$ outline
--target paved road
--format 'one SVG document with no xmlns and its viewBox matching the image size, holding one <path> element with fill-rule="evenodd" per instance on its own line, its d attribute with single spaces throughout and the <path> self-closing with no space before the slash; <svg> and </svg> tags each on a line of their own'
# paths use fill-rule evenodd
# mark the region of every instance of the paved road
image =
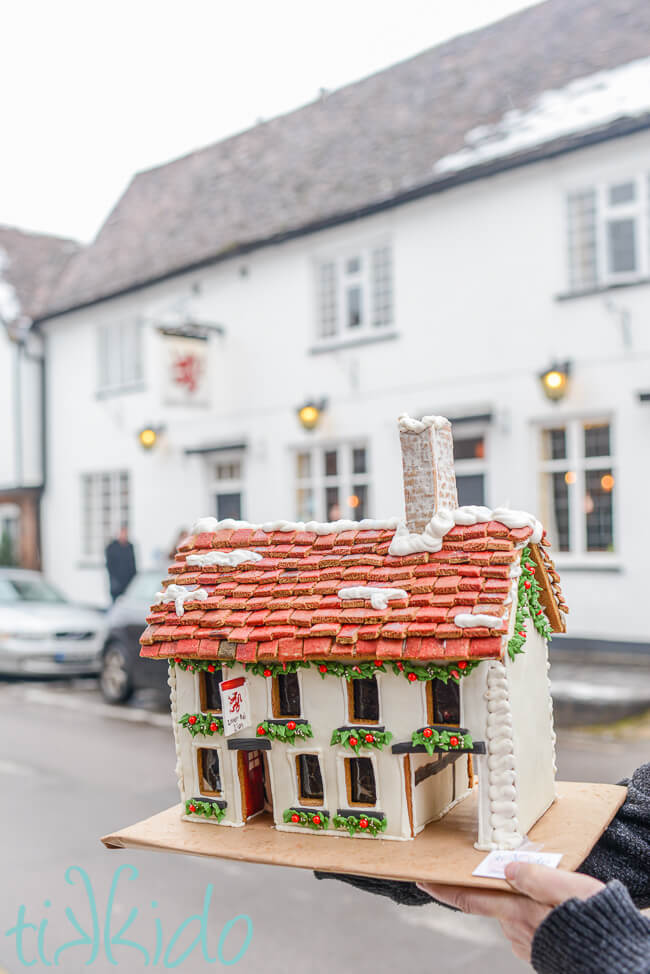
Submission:
<svg viewBox="0 0 650 974">
<path fill-rule="evenodd" d="M 331 881 L 317 882 L 310 872 L 143 852 L 127 854 L 103 849 L 97 837 L 175 803 L 174 755 L 169 723 L 162 709 L 105 708 L 90 683 L 68 685 L 0 684 L 0 830 L 2 849 L 0 892 L 0 967 L 13 974 L 24 969 L 16 957 L 14 941 L 2 935 L 15 923 L 19 904 L 27 905 L 26 921 L 38 925 L 47 918 L 42 937 L 46 957 L 77 935 L 64 915 L 66 906 L 72 908 L 84 929 L 90 929 L 90 910 L 77 873 L 74 887 L 64 882 L 66 867 L 83 866 L 94 887 L 101 925 L 115 868 L 128 864 L 138 867 L 139 876 L 130 882 L 123 875 L 113 905 L 113 931 L 123 924 L 134 906 L 141 911 L 125 936 L 155 950 L 157 917 L 165 945 L 184 918 L 201 911 L 207 883 L 215 887 L 210 913 L 210 949 L 213 954 L 218 930 L 237 914 L 247 913 L 255 924 L 251 946 L 235 969 L 241 972 L 320 974 L 331 971 L 379 974 L 403 970 L 411 974 L 437 971 L 512 974 L 530 969 L 510 955 L 492 921 L 456 915 L 435 906 L 405 909 Z M 559 752 L 560 777 L 567 779 L 616 781 L 647 757 L 650 733 L 617 735 L 562 733 Z M 91 967 L 83 967 L 91 948 L 77 946 L 60 955 L 59 969 L 68 972 L 116 970 L 101 953 Z M 118 969 L 130 974 L 145 968 L 136 949 L 115 947 Z M 212 970 L 221 966 L 204 962 L 198 949 L 176 968 L 182 972 Z M 223 947 L 226 960 L 234 955 L 243 941 L 242 927 L 236 927 Z M 191 943 L 197 924 L 179 940 L 175 958 Z M 35 933 L 26 934 L 26 960 L 33 958 Z"/>
</svg>

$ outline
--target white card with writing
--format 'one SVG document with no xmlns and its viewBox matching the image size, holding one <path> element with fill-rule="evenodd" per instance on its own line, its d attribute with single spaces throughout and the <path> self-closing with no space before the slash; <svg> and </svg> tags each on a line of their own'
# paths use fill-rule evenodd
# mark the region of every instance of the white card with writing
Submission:
<svg viewBox="0 0 650 974">
<path fill-rule="evenodd" d="M 226 737 L 245 729 L 251 725 L 251 714 L 247 678 L 240 677 L 220 682 L 220 688 L 222 707 L 223 732 Z"/>
<path fill-rule="evenodd" d="M 493 850 L 484 858 L 472 874 L 483 878 L 505 879 L 505 866 L 513 862 L 522 862 L 542 865 L 552 868 L 557 868 L 563 854 L 537 851 L 533 850 Z"/>
</svg>

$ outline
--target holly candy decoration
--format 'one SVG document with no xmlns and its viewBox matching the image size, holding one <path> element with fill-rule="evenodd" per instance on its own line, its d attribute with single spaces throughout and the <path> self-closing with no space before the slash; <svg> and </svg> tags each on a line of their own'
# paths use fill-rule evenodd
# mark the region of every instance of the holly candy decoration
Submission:
<svg viewBox="0 0 650 974">
<path fill-rule="evenodd" d="M 271 670 L 267 668 L 268 669 L 264 669 L 263 674 L 266 677 L 270 677 L 272 674 Z"/>
<path fill-rule="evenodd" d="M 370 733 L 369 733 L 365 735 L 365 741 L 368 743 L 372 743 L 374 740 L 374 736 Z"/>
<path fill-rule="evenodd" d="M 178 664 L 181 663 L 181 658 L 179 657 L 175 657 L 174 662 Z"/>
<path fill-rule="evenodd" d="M 457 679 L 458 679 L 460 675 L 458 671 L 459 670 L 453 669 L 450 672 L 451 676 L 452 676 Z"/>
<path fill-rule="evenodd" d="M 465 670 L 467 666 L 467 661 L 460 661 L 457 665 L 460 670 Z"/>
<path fill-rule="evenodd" d="M 369 824 L 367 819 L 365 818 L 361 818 L 359 822 L 359 827 L 363 829 L 367 828 Z"/>
<path fill-rule="evenodd" d="M 449 740 L 449 744 L 453 747 L 457 747 L 459 743 L 459 739 L 455 736 L 451 736 Z"/>
<path fill-rule="evenodd" d="M 260 726 L 257 729 L 257 735 L 260 736 L 264 736 L 266 733 L 264 727 Z"/>
<path fill-rule="evenodd" d="M 296 722 L 292 720 L 291 720 L 287 722 L 287 726 L 288 730 L 295 730 L 296 726 Z"/>
<path fill-rule="evenodd" d="M 526 580 L 524 583 L 524 585 L 527 590 L 531 588 L 531 584 L 530 580 Z"/>
<path fill-rule="evenodd" d="M 218 725 L 214 722 L 212 722 L 209 726 L 211 731 L 215 733 L 218 729 Z"/>
<path fill-rule="evenodd" d="M 209 664 L 207 668 L 208 672 L 212 673 L 215 672 L 216 666 L 215 668 L 214 664 Z"/>
<path fill-rule="evenodd" d="M 399 661 L 398 661 L 396 665 L 399 670 L 403 670 L 403 663 Z M 410 679 L 410 674 L 409 677 Z"/>
<path fill-rule="evenodd" d="M 295 813 L 291 815 L 291 822 L 296 823 L 300 822 L 300 816 Z"/>
<path fill-rule="evenodd" d="M 424 737 L 429 738 L 433 735 L 433 730 L 429 727 L 425 727 L 422 732 Z"/>
<path fill-rule="evenodd" d="M 378 668 L 383 666 L 383 662 L 380 660 L 375 660 L 375 666 L 378 667 Z"/>
<path fill-rule="evenodd" d="M 321 664 L 320 666 L 319 664 L 319 671 L 322 673 L 326 673 L 328 669 L 326 665 L 325 664 Z"/>
<path fill-rule="evenodd" d="M 314 815 L 312 820 L 316 826 L 321 824 L 321 819 L 320 817 L 317 813 L 316 815 Z"/>
<path fill-rule="evenodd" d="M 358 743 L 358 739 L 355 737 L 350 737 L 349 739 L 349 743 L 351 747 L 356 747 Z"/>
<path fill-rule="evenodd" d="M 196 716 L 193 715 L 188 718 L 188 722 L 191 726 L 192 725 L 196 724 L 197 719 Z"/>
<path fill-rule="evenodd" d="M 411 672 L 412 673 L 408 673 L 407 679 L 411 682 L 413 682 L 417 680 L 417 676 L 415 673 Z M 402 668 L 399 663 L 398 665 L 401 669 Z"/>
<path fill-rule="evenodd" d="M 190 813 L 195 813 L 196 811 L 196 806 L 192 804 L 190 804 L 189 809 L 188 809 Z"/>
</svg>

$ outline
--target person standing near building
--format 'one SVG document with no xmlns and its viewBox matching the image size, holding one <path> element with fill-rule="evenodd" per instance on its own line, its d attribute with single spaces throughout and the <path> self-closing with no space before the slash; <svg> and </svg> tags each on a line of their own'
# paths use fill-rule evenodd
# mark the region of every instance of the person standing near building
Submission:
<svg viewBox="0 0 650 974">
<path fill-rule="evenodd" d="M 126 525 L 122 525 L 117 538 L 112 540 L 106 548 L 105 554 L 111 598 L 113 602 L 123 593 L 136 573 L 136 566 L 134 548 L 128 537 L 128 530 Z"/>
</svg>

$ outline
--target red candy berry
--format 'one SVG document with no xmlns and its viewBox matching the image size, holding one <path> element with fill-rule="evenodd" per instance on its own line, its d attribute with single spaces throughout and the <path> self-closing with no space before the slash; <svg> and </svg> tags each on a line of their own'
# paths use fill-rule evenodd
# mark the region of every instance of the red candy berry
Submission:
<svg viewBox="0 0 650 974">
<path fill-rule="evenodd" d="M 176 664 L 180 664 L 182 661 L 180 657 L 176 657 L 175 656 L 174 661 Z"/>
<path fill-rule="evenodd" d="M 460 675 L 457 669 L 452 669 L 450 672 L 452 677 L 459 679 Z"/>
<path fill-rule="evenodd" d="M 267 733 L 266 732 L 263 726 L 259 726 L 257 729 L 257 735 L 259 736 L 263 736 Z"/>
<path fill-rule="evenodd" d="M 367 818 L 361 818 L 359 822 L 359 828 L 364 829 L 368 828 L 369 823 Z"/>
<path fill-rule="evenodd" d="M 467 665 L 467 661 L 461 661 L 457 664 L 459 669 L 464 670 L 466 669 Z"/>
<path fill-rule="evenodd" d="M 296 823 L 300 822 L 300 817 L 298 814 L 294 813 L 291 817 L 291 822 Z"/>
<path fill-rule="evenodd" d="M 544 612 L 543 611 L 541 608 L 540 610 L 538 610 L 536 614 L 539 616 L 540 615 Z"/>
<path fill-rule="evenodd" d="M 349 739 L 349 743 L 351 747 L 355 747 L 358 743 L 358 739 L 355 737 L 350 737 Z"/>
<path fill-rule="evenodd" d="M 368 743 L 373 743 L 375 739 L 373 735 L 374 734 L 369 733 L 365 735 L 365 741 Z"/>
<path fill-rule="evenodd" d="M 360 673 L 361 673 L 361 670 L 359 666 L 354 666 L 353 669 L 355 672 Z"/>
<path fill-rule="evenodd" d="M 411 672 L 412 673 L 408 673 L 407 678 L 410 682 L 413 682 L 417 680 L 417 676 L 415 673 Z"/>
<path fill-rule="evenodd" d="M 321 818 L 318 814 L 314 815 L 312 820 L 315 825 L 320 825 L 321 823 Z"/>
<path fill-rule="evenodd" d="M 195 725 L 197 721 L 197 720 L 196 716 L 190 716 L 188 719 L 188 723 L 191 725 Z"/>
<path fill-rule="evenodd" d="M 322 665 L 319 665 L 319 670 L 321 673 L 325 673 L 328 671 L 328 667 L 324 664 L 320 664 Z"/>
<path fill-rule="evenodd" d="M 216 732 L 218 729 L 218 725 L 214 722 L 213 721 L 210 725 L 209 729 L 213 732 Z"/>
<path fill-rule="evenodd" d="M 263 674 L 265 677 L 269 677 L 272 675 L 272 671 L 271 670 L 267 668 L 268 669 L 264 669 Z"/>
<path fill-rule="evenodd" d="M 449 740 L 449 744 L 453 747 L 457 747 L 459 743 L 459 738 L 455 736 L 451 736 Z"/>
<path fill-rule="evenodd" d="M 531 588 L 531 584 L 532 584 L 529 579 L 524 582 L 524 586 L 526 589 L 530 589 Z"/>
<path fill-rule="evenodd" d="M 521 637 L 525 638 L 526 634 L 525 631 L 519 631 L 518 634 Z"/>
<path fill-rule="evenodd" d="M 190 804 L 188 810 L 191 814 L 192 813 L 196 812 L 196 807 L 194 804 Z"/>
<path fill-rule="evenodd" d="M 433 730 L 429 727 L 427 727 L 423 729 L 423 735 L 425 738 L 429 738 L 433 736 Z"/>
<path fill-rule="evenodd" d="M 399 670 L 402 671 L 404 667 L 403 668 L 403 663 L 398 661 L 396 665 Z"/>
<path fill-rule="evenodd" d="M 295 721 L 291 720 L 287 722 L 287 729 L 292 731 L 296 729 L 296 725 Z"/>
<path fill-rule="evenodd" d="M 216 666 L 215 668 L 214 664 L 209 664 L 207 667 L 208 672 L 212 672 L 211 673 L 215 672 Z"/>
<path fill-rule="evenodd" d="M 195 666 L 193 665 L 191 665 L 188 667 L 191 672 L 194 672 L 195 668 Z"/>
<path fill-rule="evenodd" d="M 380 660 L 375 660 L 375 666 L 378 667 L 378 668 L 383 666 L 383 662 Z"/>
</svg>

